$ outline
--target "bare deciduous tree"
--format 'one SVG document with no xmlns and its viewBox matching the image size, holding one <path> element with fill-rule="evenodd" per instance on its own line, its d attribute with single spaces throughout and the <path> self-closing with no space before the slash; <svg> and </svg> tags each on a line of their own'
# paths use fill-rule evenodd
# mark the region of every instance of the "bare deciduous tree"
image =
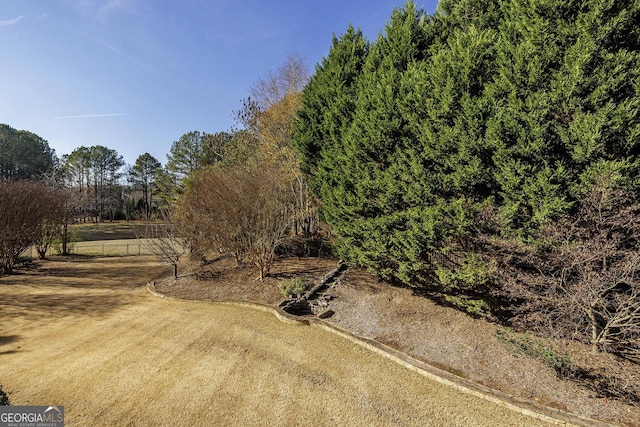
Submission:
<svg viewBox="0 0 640 427">
<path fill-rule="evenodd" d="M 512 301 L 516 307 L 514 321 L 522 321 L 529 326 L 536 325 L 562 336 L 575 338 L 592 345 L 594 351 L 614 351 L 636 358 L 640 356 L 640 255 L 638 251 L 640 243 L 640 204 L 636 193 L 614 189 L 605 177 L 600 177 L 582 197 L 576 214 L 549 226 L 538 238 L 543 243 L 537 247 L 530 245 L 504 245 L 499 249 L 494 243 L 492 257 L 501 265 L 502 301 Z"/>
<path fill-rule="evenodd" d="M 47 187 L 39 200 L 42 218 L 39 232 L 34 236 L 33 244 L 40 259 L 45 259 L 47 252 L 56 240 L 60 238 L 64 238 L 68 217 L 68 204 L 70 200 L 71 193 L 66 189 L 62 189 Z"/>
<path fill-rule="evenodd" d="M 13 182 L 0 179 L 0 269 L 7 274 L 11 273 L 21 253 L 33 243 L 41 240 L 45 229 L 55 222 L 58 214 L 57 207 L 60 201 L 57 191 L 38 182 L 26 181 L 19 181 Z"/>
<path fill-rule="evenodd" d="M 194 177 L 180 207 L 180 224 L 195 250 L 202 254 L 213 251 L 222 251 L 232 253 L 238 263 L 246 259 L 253 263 L 260 272 L 260 279 L 264 278 L 271 268 L 275 255 L 275 251 L 289 233 L 291 223 L 290 208 L 293 202 L 290 190 L 274 171 L 262 165 L 225 170 L 210 169 L 202 172 Z"/>
<path fill-rule="evenodd" d="M 640 256 L 637 252 L 640 241 L 640 205 L 630 192 L 609 190 L 606 185 L 599 183 L 583 197 L 579 214 L 570 222 L 561 223 L 556 230 L 556 239 L 562 242 L 551 254 L 553 264 L 558 266 L 553 275 L 552 297 L 559 298 L 558 308 L 563 315 L 573 320 L 579 332 L 588 337 L 594 349 L 628 351 L 640 344 Z"/>
<path fill-rule="evenodd" d="M 298 55 L 289 55 L 282 65 L 252 86 L 251 97 L 245 100 L 243 107 L 237 114 L 237 119 L 257 141 L 257 155 L 262 163 L 273 169 L 278 169 L 277 173 L 280 179 L 287 182 L 292 193 L 294 202 L 291 206 L 293 211 L 291 216 L 295 232 L 301 231 L 304 236 L 312 236 L 318 229 L 318 215 L 315 201 L 309 190 L 306 177 L 301 173 L 298 156 L 291 141 L 294 124 L 301 101 L 301 92 L 309 77 L 309 72 L 302 57 Z"/>
<path fill-rule="evenodd" d="M 60 236 L 61 226 L 61 222 L 55 219 L 45 219 L 42 224 L 40 233 L 35 236 L 33 243 L 39 258 L 44 259 L 46 258 L 46 254 L 49 249 L 58 238 Z"/>
<path fill-rule="evenodd" d="M 180 260 L 188 251 L 188 245 L 184 238 L 180 237 L 177 232 L 175 225 L 168 216 L 163 222 L 157 223 L 147 223 L 136 228 L 136 236 L 140 241 L 141 245 L 151 252 L 159 261 L 172 267 L 174 280 L 178 278 L 178 269 Z"/>
</svg>

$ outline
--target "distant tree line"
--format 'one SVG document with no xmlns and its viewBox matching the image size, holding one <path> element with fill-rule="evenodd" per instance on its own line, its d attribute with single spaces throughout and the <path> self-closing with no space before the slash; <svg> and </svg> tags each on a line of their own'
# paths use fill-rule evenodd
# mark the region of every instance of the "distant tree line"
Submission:
<svg viewBox="0 0 640 427">
<path fill-rule="evenodd" d="M 280 106 L 278 93 L 265 91 L 255 100 L 247 100 L 240 115 L 247 121 L 247 128 L 215 133 L 189 131 L 173 142 L 165 166 L 148 153 L 141 154 L 133 165 L 127 165 L 117 151 L 104 146 L 81 146 L 58 159 L 45 140 L 29 132 L 11 130 L 15 134 L 28 136 L 38 143 L 37 149 L 49 156 L 47 163 L 30 151 L 19 149 L 24 139 L 2 140 L 7 153 L 12 153 L 10 173 L 3 178 L 0 199 L 0 211 L 5 212 L 2 223 L 0 265 L 5 273 L 10 273 L 22 252 L 32 244 L 42 259 L 53 244 L 58 244 L 62 254 L 67 254 L 70 237 L 68 226 L 73 223 L 121 220 L 154 220 L 165 224 L 136 227 L 140 236 L 146 239 L 153 238 L 164 260 L 172 265 L 176 276 L 179 258 L 184 254 L 183 242 L 187 242 L 192 256 L 204 259 L 213 251 L 232 250 L 239 262 L 249 261 L 255 265 L 262 278 L 268 273 L 277 249 L 291 230 L 309 235 L 317 224 L 315 210 L 311 207 L 304 177 L 300 174 L 294 150 L 289 141 L 289 133 L 286 129 L 278 135 L 276 129 L 281 126 L 291 127 L 296 110 L 295 105 Z M 306 76 L 301 68 L 292 84 L 296 89 L 285 93 L 299 96 Z M 275 102 L 281 110 L 274 114 L 269 103 Z M 287 67 L 300 67 L 302 62 L 292 61 Z M 28 199 L 21 199 L 20 192 L 34 196 Z M 285 80 L 283 73 L 276 77 Z"/>
<path fill-rule="evenodd" d="M 28 131 L 21 130 L 17 130 L 5 124 L 0 124 L 0 177 L 10 180 L 29 179 L 39 178 L 52 171 L 57 166 L 58 160 L 54 150 L 50 148 L 47 142 L 39 136 Z"/>
</svg>

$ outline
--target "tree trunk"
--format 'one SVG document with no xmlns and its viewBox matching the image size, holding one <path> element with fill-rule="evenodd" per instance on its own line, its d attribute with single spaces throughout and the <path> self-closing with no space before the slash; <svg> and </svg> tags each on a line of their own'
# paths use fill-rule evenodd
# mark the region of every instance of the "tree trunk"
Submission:
<svg viewBox="0 0 640 427">
<path fill-rule="evenodd" d="M 598 344 L 599 328 L 597 322 L 596 312 L 594 307 L 590 307 L 589 314 L 591 325 L 591 332 L 592 352 L 597 354 L 598 350 Z"/>
<path fill-rule="evenodd" d="M 62 255 L 68 255 L 68 226 L 66 222 L 65 223 L 63 227 L 62 240 Z"/>
</svg>

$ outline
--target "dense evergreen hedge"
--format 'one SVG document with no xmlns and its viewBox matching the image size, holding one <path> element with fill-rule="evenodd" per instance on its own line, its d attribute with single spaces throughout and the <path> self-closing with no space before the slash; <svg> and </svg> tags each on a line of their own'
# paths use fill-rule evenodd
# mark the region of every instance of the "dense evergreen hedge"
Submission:
<svg viewBox="0 0 640 427">
<path fill-rule="evenodd" d="M 415 286 L 437 277 L 451 279 L 446 263 L 433 263 L 434 254 L 463 253 L 458 274 L 472 282 L 449 280 L 453 287 L 484 286 L 481 264 L 472 254 L 478 251 L 475 238 L 480 232 L 511 239 L 529 241 L 542 226 L 574 212 L 579 195 L 591 185 L 595 175 L 616 171 L 619 185 L 637 188 L 640 140 L 640 3 L 629 0 L 506 0 L 495 2 L 441 0 L 434 15 L 427 15 L 412 2 L 394 11 L 383 33 L 373 42 L 366 41 L 360 31 L 350 27 L 341 37 L 334 37 L 332 46 L 305 89 L 293 139 L 316 194 L 322 199 L 322 214 L 336 236 L 336 249 L 341 256 L 378 272 L 382 277 Z"/>
</svg>

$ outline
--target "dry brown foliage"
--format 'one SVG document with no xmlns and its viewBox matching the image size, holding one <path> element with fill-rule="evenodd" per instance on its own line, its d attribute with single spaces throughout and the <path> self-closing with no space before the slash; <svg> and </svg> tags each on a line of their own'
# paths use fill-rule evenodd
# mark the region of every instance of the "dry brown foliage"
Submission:
<svg viewBox="0 0 640 427">
<path fill-rule="evenodd" d="M 310 74 L 302 57 L 291 54 L 276 71 L 259 80 L 251 89 L 251 97 L 245 100 L 243 107 L 237 115 L 238 121 L 243 124 L 256 141 L 256 156 L 261 164 L 278 171 L 278 176 L 289 184 L 294 199 L 292 220 L 294 231 L 308 237 L 318 231 L 319 223 L 316 203 L 308 187 L 306 177 L 301 173 L 298 156 L 291 142 L 293 127 L 301 101 L 301 92 Z"/>
<path fill-rule="evenodd" d="M 636 194 L 626 191 L 612 190 L 602 182 L 583 195 L 576 214 L 546 228 L 539 236 L 537 246 L 502 242 L 493 246 L 493 256 L 500 264 L 503 298 L 518 307 L 514 309 L 515 316 L 529 326 L 535 325 L 562 337 L 577 339 L 593 346 L 594 351 L 613 351 L 632 359 L 640 357 L 640 256 L 637 251 L 640 240 L 640 204 Z"/>
<path fill-rule="evenodd" d="M 60 192 L 37 182 L 29 181 L 11 181 L 1 180 L 0 185 L 0 269 L 7 274 L 11 273 L 16 262 L 23 251 L 34 242 L 38 246 L 38 250 L 42 258 L 50 243 L 56 227 L 60 224 L 60 209 L 64 202 L 64 198 Z"/>
<path fill-rule="evenodd" d="M 204 257 L 212 251 L 232 253 L 238 263 L 246 259 L 255 265 L 260 272 L 260 280 L 268 273 L 274 258 L 276 249 L 284 240 L 290 230 L 292 197 L 290 189 L 275 171 L 264 166 L 248 166 L 243 168 L 239 167 L 229 170 L 209 169 L 195 176 L 183 199 L 178 212 L 178 220 L 182 233 L 188 240 L 194 251 Z"/>
</svg>

